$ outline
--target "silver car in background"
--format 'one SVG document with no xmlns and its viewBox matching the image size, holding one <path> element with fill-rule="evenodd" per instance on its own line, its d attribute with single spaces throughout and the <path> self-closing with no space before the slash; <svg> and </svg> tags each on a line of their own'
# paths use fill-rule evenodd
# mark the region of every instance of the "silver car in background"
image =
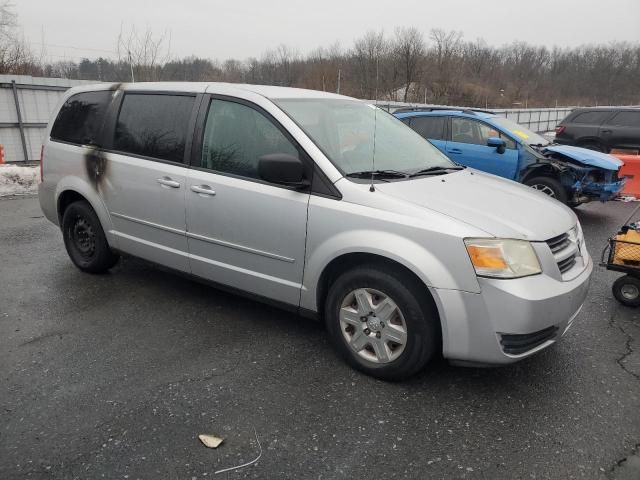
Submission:
<svg viewBox="0 0 640 480">
<path fill-rule="evenodd" d="M 593 266 L 577 218 L 569 208 L 527 187 L 454 164 L 415 132 L 375 106 L 344 96 L 291 88 L 210 83 L 144 83 L 86 86 L 69 90 L 48 129 L 43 150 L 40 204 L 47 218 L 61 227 L 66 249 L 77 268 L 97 274 L 114 266 L 120 254 L 134 255 L 194 276 L 225 289 L 241 292 L 323 320 L 335 347 L 354 367 L 382 379 L 400 379 L 418 372 L 436 354 L 461 364 L 507 364 L 531 355 L 556 342 L 571 326 L 585 298 Z"/>
</svg>

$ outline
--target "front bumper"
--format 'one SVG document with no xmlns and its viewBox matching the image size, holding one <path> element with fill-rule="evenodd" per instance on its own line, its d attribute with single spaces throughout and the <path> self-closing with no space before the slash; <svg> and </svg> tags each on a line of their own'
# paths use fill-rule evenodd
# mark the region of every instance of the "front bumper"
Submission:
<svg viewBox="0 0 640 480">
<path fill-rule="evenodd" d="M 584 183 L 579 181 L 573 185 L 573 189 L 576 193 L 584 195 L 600 201 L 605 202 L 614 198 L 622 191 L 627 180 L 627 178 L 625 177 L 620 180 L 606 183 Z"/>
<path fill-rule="evenodd" d="M 593 268 L 592 258 L 585 256 L 583 270 L 571 280 L 563 281 L 544 274 L 510 280 L 478 278 L 482 293 L 473 293 L 456 290 L 432 289 L 441 316 L 443 333 L 443 354 L 446 359 L 459 362 L 490 365 L 508 364 L 529 356 L 553 344 L 566 333 L 578 314 L 586 297 Z M 518 342 L 534 340 L 530 349 L 514 349 L 509 347 L 509 343 L 513 338 Z"/>
</svg>

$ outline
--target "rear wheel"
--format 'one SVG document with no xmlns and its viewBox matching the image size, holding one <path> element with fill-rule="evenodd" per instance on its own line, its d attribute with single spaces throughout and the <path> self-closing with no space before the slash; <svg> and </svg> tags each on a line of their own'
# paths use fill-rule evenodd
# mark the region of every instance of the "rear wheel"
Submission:
<svg viewBox="0 0 640 480">
<path fill-rule="evenodd" d="M 103 273 L 115 265 L 119 258 L 117 254 L 113 253 L 109 246 L 97 215 L 87 201 L 77 201 L 72 203 L 65 209 L 62 220 L 62 229 L 65 246 L 71 260 L 80 270 L 91 273 Z"/>
<path fill-rule="evenodd" d="M 537 177 L 526 180 L 525 185 L 535 189 L 561 202 L 566 204 L 568 199 L 566 191 L 559 181 L 552 177 L 544 176 L 542 177 Z"/>
<path fill-rule="evenodd" d="M 362 266 L 344 273 L 334 281 L 326 300 L 325 319 L 333 344 L 352 366 L 372 376 L 387 380 L 399 380 L 412 375 L 421 370 L 434 355 L 440 342 L 439 320 L 433 304 L 426 300 L 425 286 L 420 287 L 411 276 L 399 270 L 385 268 L 385 273 L 374 266 Z"/>
<path fill-rule="evenodd" d="M 615 281 L 612 287 L 612 291 L 615 298 L 621 303 L 626 306 L 635 307 L 640 306 L 640 279 L 629 275 L 624 275 Z"/>
</svg>

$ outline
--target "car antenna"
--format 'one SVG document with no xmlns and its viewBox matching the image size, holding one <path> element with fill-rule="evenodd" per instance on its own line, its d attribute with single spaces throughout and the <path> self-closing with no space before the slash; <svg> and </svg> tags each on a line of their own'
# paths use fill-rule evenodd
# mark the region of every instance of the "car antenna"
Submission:
<svg viewBox="0 0 640 480">
<path fill-rule="evenodd" d="M 376 72 L 375 95 L 374 120 L 373 145 L 372 159 L 371 180 L 369 191 L 371 192 L 375 192 L 374 181 L 375 162 L 376 144 L 377 117 L 378 103 L 378 91 L 379 69 L 379 57 L 376 57 Z"/>
</svg>

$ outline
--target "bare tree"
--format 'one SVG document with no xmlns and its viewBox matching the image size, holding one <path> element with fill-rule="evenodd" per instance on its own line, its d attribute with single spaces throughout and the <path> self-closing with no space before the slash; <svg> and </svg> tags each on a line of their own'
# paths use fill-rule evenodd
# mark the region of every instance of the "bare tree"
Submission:
<svg viewBox="0 0 640 480">
<path fill-rule="evenodd" d="M 13 31 L 16 26 L 16 21 L 17 17 L 14 11 L 14 5 L 8 0 L 2 0 L 0 3 L 0 39 L 5 39 L 11 36 Z"/>
<path fill-rule="evenodd" d="M 435 100 L 442 103 L 450 103 L 451 90 L 458 90 L 461 76 L 460 64 L 462 58 L 461 43 L 462 33 L 454 31 L 448 32 L 438 29 L 433 29 L 430 33 L 430 38 L 433 44 L 428 56 L 432 59 L 433 69 L 430 73 L 431 81 L 431 88 L 434 93 Z"/>
<path fill-rule="evenodd" d="M 389 46 L 387 41 L 385 40 L 383 30 L 378 32 L 372 31 L 367 32 L 364 36 L 355 40 L 352 56 L 355 65 L 357 77 L 359 84 L 359 96 L 370 99 L 377 98 L 380 85 L 380 65 L 383 61 L 383 57 L 389 52 Z"/>
<path fill-rule="evenodd" d="M 170 35 L 166 31 L 162 34 L 158 35 L 154 34 L 152 30 L 148 28 L 142 32 L 138 32 L 134 25 L 127 31 L 123 31 L 122 27 L 117 40 L 117 54 L 119 62 L 130 65 L 131 75 L 131 80 L 148 81 L 155 81 L 160 80 L 160 67 L 166 63 L 170 57 Z"/>
<path fill-rule="evenodd" d="M 404 94 L 403 98 L 406 103 L 410 89 L 419 72 L 420 64 L 424 57 L 425 49 L 424 39 L 422 34 L 416 27 L 402 27 L 396 29 L 395 33 L 394 52 L 399 63 L 404 76 Z"/>
<path fill-rule="evenodd" d="M 13 3 L 7 0 L 2 0 L 0 3 L 0 73 L 25 74 L 33 74 L 39 72 L 39 66 L 27 42 L 16 33 L 17 17 L 15 12 Z"/>
</svg>

